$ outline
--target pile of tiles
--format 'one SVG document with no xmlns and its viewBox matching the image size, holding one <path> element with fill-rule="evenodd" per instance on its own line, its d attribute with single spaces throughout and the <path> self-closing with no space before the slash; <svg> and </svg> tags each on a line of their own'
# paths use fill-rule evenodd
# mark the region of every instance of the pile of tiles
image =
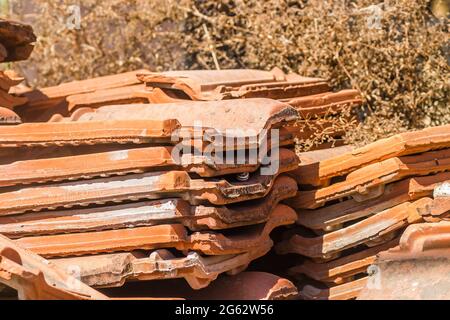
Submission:
<svg viewBox="0 0 450 320">
<path fill-rule="evenodd" d="M 223 287 L 247 284 L 255 286 L 247 298 L 291 298 L 298 292 L 291 282 L 268 273 L 242 272 L 254 260 L 266 254 L 274 244 L 269 235 L 275 228 L 294 223 L 297 218 L 295 211 L 281 202 L 297 194 L 297 182 L 286 173 L 298 169 L 299 159 L 293 150 L 295 138 L 307 136 L 302 122 L 340 108 L 358 106 L 362 101 L 354 89 L 333 94 L 323 79 L 307 78 L 275 69 L 269 72 L 253 70 L 189 71 L 154 74 L 144 70 L 74 82 L 36 90 L 26 89 L 19 93 L 29 102 L 15 109 L 26 123 L 16 126 L 0 127 L 0 177 L 0 233 L 13 240 L 14 245 L 47 259 L 58 269 L 77 275 L 85 285 L 103 289 L 110 296 L 139 296 L 151 289 L 152 297 L 175 297 L 179 298 L 224 297 Z M 220 274 L 235 275 L 214 281 Z"/>
<path fill-rule="evenodd" d="M 251 148 L 260 147 L 264 141 L 269 140 L 271 128 L 290 127 L 298 118 L 298 112 L 289 105 L 270 99 L 252 99 L 237 105 L 231 101 L 106 106 L 47 123 L 28 123 L 0 128 L 0 146 L 8 150 L 1 159 L 0 233 L 14 240 L 15 244 L 48 259 L 62 269 L 78 273 L 82 282 L 93 287 L 120 287 L 128 280 L 144 280 L 184 278 L 193 289 L 205 288 L 222 273 L 234 274 L 244 270 L 251 261 L 267 253 L 273 245 L 269 235 L 274 228 L 295 222 L 295 211 L 279 202 L 296 194 L 297 186 L 293 179 L 282 174 L 297 168 L 298 160 L 294 152 L 281 148 L 275 158 L 269 153 L 255 163 L 249 161 L 222 163 L 216 160 L 238 153 L 250 154 Z M 281 297 L 295 295 L 296 288 L 286 280 L 280 292 Z M 198 153 L 188 154 L 193 149 L 201 151 L 207 148 L 224 151 L 214 153 L 214 158 Z M 254 136 L 240 136 L 240 128 L 250 129 Z M 204 128 L 197 133 L 195 121 L 202 121 Z M 173 297 L 179 297 L 180 291 L 171 285 Z M 232 144 L 223 143 L 230 138 L 237 140 Z M 260 282 L 268 276 L 260 273 Z M 263 173 L 273 167 L 273 172 Z"/>
<path fill-rule="evenodd" d="M 346 147 L 311 152 L 300 155 L 300 167 L 290 175 L 295 178 L 299 185 L 299 191 L 296 197 L 286 202 L 298 212 L 297 227 L 286 232 L 283 241 L 277 244 L 276 250 L 280 254 L 300 254 L 300 262 L 289 269 L 290 275 L 298 279 L 298 285 L 301 297 L 308 299 L 355 299 L 367 283 L 367 274 L 371 272 L 370 267 L 379 253 L 395 247 L 399 244 L 399 237 L 408 225 L 424 222 L 436 222 L 447 218 L 450 211 L 449 198 L 439 197 L 439 190 L 448 188 L 450 179 L 450 125 L 438 127 L 428 128 L 421 131 L 404 133 L 352 150 Z"/>
</svg>

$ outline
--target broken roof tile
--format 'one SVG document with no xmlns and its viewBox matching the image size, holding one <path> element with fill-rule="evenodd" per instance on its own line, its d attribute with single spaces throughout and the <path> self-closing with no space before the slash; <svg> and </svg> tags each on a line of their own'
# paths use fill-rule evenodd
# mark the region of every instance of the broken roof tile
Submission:
<svg viewBox="0 0 450 320">
<path fill-rule="evenodd" d="M 0 283 L 17 290 L 19 295 L 19 299 L 28 299 L 36 300 L 43 299 L 47 300 L 52 299 L 107 299 L 107 297 L 66 273 L 65 271 L 39 256 L 19 246 L 12 241 L 0 234 Z"/>
<path fill-rule="evenodd" d="M 36 41 L 36 37 L 31 26 L 18 22 L 4 19 L 0 19 L 0 44 L 6 51 L 1 58 L 0 62 L 18 61 L 27 59 L 30 55 L 34 47 Z"/>
<path fill-rule="evenodd" d="M 171 101 L 175 97 L 179 99 L 186 98 L 199 101 L 203 100 L 207 101 L 229 99 L 262 97 L 276 99 L 283 99 L 321 93 L 329 91 L 329 87 L 323 79 L 302 77 L 296 74 L 284 74 L 280 69 L 275 69 L 271 71 L 267 71 L 244 69 L 231 69 L 227 70 L 200 70 L 170 71 L 162 73 L 144 73 L 137 76 L 140 80 L 146 83 L 147 87 L 159 89 L 153 98 L 153 102 L 157 103 Z"/>
</svg>

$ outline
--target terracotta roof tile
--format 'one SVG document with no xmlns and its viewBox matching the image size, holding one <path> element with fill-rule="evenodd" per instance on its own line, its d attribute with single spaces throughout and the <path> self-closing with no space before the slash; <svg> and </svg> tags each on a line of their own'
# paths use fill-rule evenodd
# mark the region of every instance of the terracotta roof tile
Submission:
<svg viewBox="0 0 450 320">
<path fill-rule="evenodd" d="M 428 198 L 422 198 L 414 202 L 406 202 L 378 213 L 363 220 L 338 230 L 316 237 L 310 238 L 299 235 L 294 235 L 290 239 L 280 243 L 277 246 L 278 252 L 283 254 L 288 253 L 298 253 L 310 257 L 314 257 L 327 259 L 344 250 L 369 241 L 379 240 L 378 242 L 383 242 L 395 235 L 395 231 L 407 226 L 408 224 L 421 222 L 422 218 L 420 212 L 432 203 L 434 199 Z"/>
<path fill-rule="evenodd" d="M 445 148 L 450 146 L 450 125 L 444 126 L 432 127 L 419 131 L 402 133 L 386 139 L 382 139 L 366 146 L 356 149 L 351 152 L 321 161 L 320 164 L 313 163 L 309 166 L 302 166 L 297 172 L 299 183 L 304 184 L 319 185 L 336 176 L 342 176 L 361 167 L 366 166 L 375 162 L 391 158 Z"/>
<path fill-rule="evenodd" d="M 107 231 L 76 233 L 61 235 L 27 237 L 15 240 L 16 243 L 45 257 L 58 257 L 122 251 L 131 251 L 139 249 L 147 250 L 161 248 L 175 248 L 179 250 L 195 250 L 211 255 L 237 254 L 251 250 L 272 242 L 269 236 L 273 229 L 283 225 L 292 224 L 295 220 L 295 212 L 287 206 L 278 205 L 271 214 L 269 220 L 264 224 L 250 226 L 240 232 L 235 232 L 229 235 L 209 232 L 196 232 L 189 235 L 184 226 L 180 224 L 164 225 Z"/>
<path fill-rule="evenodd" d="M 308 284 L 300 288 L 299 289 L 299 296 L 304 299 L 309 300 L 348 300 L 357 298 L 362 289 L 366 286 L 367 281 L 367 277 L 359 279 L 339 285 L 334 286 L 329 288 L 325 287 L 317 287 L 313 285 Z"/>
<path fill-rule="evenodd" d="M 265 198 L 244 203 L 237 205 L 216 207 L 206 206 L 190 206 L 186 201 L 179 199 L 167 199 L 95 208 L 29 213 L 19 215 L 0 217 L 0 233 L 12 238 L 16 238 L 31 235 L 39 235 L 94 231 L 175 223 L 180 223 L 192 230 L 221 229 L 226 229 L 265 222 L 280 201 L 290 197 L 296 192 L 297 185 L 290 177 L 280 176 L 275 182 L 270 192 Z"/>
<path fill-rule="evenodd" d="M 423 197 L 431 197 L 436 186 L 441 182 L 450 180 L 450 172 L 439 173 L 439 174 L 421 177 L 416 177 L 399 181 L 385 186 L 383 194 L 379 197 L 367 200 L 356 198 L 347 200 L 313 210 L 297 210 L 298 215 L 298 219 L 297 223 L 311 229 L 322 229 L 328 231 L 335 229 L 345 223 L 366 217 L 381 211 L 408 201 L 413 201 Z M 355 199 L 364 200 L 359 202 Z"/>
<path fill-rule="evenodd" d="M 399 246 L 379 255 L 375 263 L 376 273 L 370 276 L 369 281 L 377 285 L 365 286 L 358 299 L 398 299 L 421 300 L 445 300 L 450 299 L 448 279 L 445 275 L 450 274 L 450 223 L 442 221 L 438 223 L 427 223 L 411 225 L 406 229 L 401 238 Z"/>
<path fill-rule="evenodd" d="M 308 259 L 303 263 L 289 269 L 289 273 L 293 275 L 303 274 L 315 280 L 326 283 L 337 284 L 341 284 L 345 282 L 353 276 L 367 272 L 367 268 L 374 262 L 378 253 L 385 251 L 394 247 L 399 244 L 399 238 L 393 240 L 375 247 L 363 249 L 332 261 L 322 263 L 318 263 Z"/>
<path fill-rule="evenodd" d="M 20 299 L 31 299 L 35 300 L 44 299 L 79 299 L 83 300 L 88 299 L 107 299 L 107 297 L 67 274 L 67 273 L 53 264 L 39 256 L 27 250 L 22 248 L 4 236 L 0 235 L 0 283 L 4 284 L 17 290 Z"/>
<path fill-rule="evenodd" d="M 21 213 L 29 210 L 38 211 L 63 207 L 67 208 L 80 205 L 101 204 L 112 202 L 120 203 L 128 200 L 135 201 L 143 199 L 158 199 L 170 197 L 180 197 L 194 205 L 204 203 L 211 203 L 217 205 L 221 205 L 262 198 L 267 195 L 274 183 L 277 175 L 292 168 L 292 163 L 289 158 L 286 162 L 281 162 L 275 175 L 261 175 L 260 172 L 254 174 L 249 180 L 242 182 L 229 182 L 225 179 L 214 181 L 199 179 L 192 179 L 186 171 L 171 171 L 155 172 L 83 181 L 70 182 L 24 188 L 15 191 L 0 193 L 0 202 L 0 216 Z"/>
<path fill-rule="evenodd" d="M 62 270 L 67 270 L 76 266 L 80 272 L 81 279 L 85 284 L 95 287 L 115 287 L 122 286 L 127 280 L 148 280 L 165 279 L 184 278 L 194 290 L 206 287 L 222 273 L 229 272 L 242 271 L 252 261 L 267 253 L 271 249 L 269 244 L 251 251 L 233 255 L 203 256 L 195 252 L 190 252 L 184 257 L 176 257 L 169 251 L 163 249 L 154 251 L 148 254 L 140 252 L 107 254 L 57 259 L 50 260 Z"/>
<path fill-rule="evenodd" d="M 111 143 L 147 143 L 170 142 L 172 133 L 181 126 L 176 120 L 168 119 L 163 121 L 155 120 L 146 120 L 124 121 L 120 120 L 102 121 L 96 121 L 81 123 L 76 122 L 46 123 L 27 123 L 14 126 L 0 127 L 0 147 L 6 147 L 29 146 L 50 146 Z"/>
<path fill-rule="evenodd" d="M 385 184 L 403 179 L 410 176 L 421 175 L 427 175 L 433 173 L 450 170 L 450 149 L 442 149 L 444 150 L 428 152 L 418 155 L 391 158 L 383 161 L 368 165 L 349 174 L 344 181 L 335 183 L 327 187 L 310 191 L 299 192 L 296 198 L 289 202 L 294 208 L 316 208 L 323 205 L 328 201 L 338 199 L 356 194 L 361 194 L 366 199 L 377 197 L 381 195 Z"/>
<path fill-rule="evenodd" d="M 138 75 L 139 79 L 146 83 L 147 87 L 160 89 L 155 92 L 152 102 L 156 103 L 173 101 L 173 99 L 180 99 L 203 100 L 207 101 L 229 99 L 262 97 L 276 99 L 283 99 L 315 94 L 329 91 L 329 87 L 323 79 L 301 77 L 295 74 L 285 74 L 278 69 L 275 69 L 270 72 L 266 71 L 243 69 L 237 69 L 233 70 L 200 70 L 172 71 L 161 73 L 150 73 Z"/>
</svg>

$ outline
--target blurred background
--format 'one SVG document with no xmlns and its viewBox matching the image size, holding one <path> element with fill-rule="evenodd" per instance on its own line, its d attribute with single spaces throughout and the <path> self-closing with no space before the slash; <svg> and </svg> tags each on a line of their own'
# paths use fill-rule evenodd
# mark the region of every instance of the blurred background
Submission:
<svg viewBox="0 0 450 320">
<path fill-rule="evenodd" d="M 151 70 L 253 68 L 269 70 L 275 66 L 307 76 L 316 76 L 328 79 L 335 90 L 352 87 L 361 91 L 365 100 L 364 106 L 359 115 L 364 121 L 355 128 L 348 131 L 346 138 L 349 143 L 362 144 L 402 131 L 450 123 L 449 86 L 449 0 L 301 0 L 297 1 L 283 0 L 176 0 L 113 0 L 105 1 L 83 0 L 0 0 L 2 16 L 31 24 L 39 40 L 29 60 L 14 64 L 14 68 L 25 77 L 30 86 L 50 86 L 64 82 L 144 68 Z"/>
</svg>

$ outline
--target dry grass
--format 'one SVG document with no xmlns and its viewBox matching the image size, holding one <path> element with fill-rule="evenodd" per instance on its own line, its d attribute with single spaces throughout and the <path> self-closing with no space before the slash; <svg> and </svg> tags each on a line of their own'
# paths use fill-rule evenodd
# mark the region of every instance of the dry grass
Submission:
<svg viewBox="0 0 450 320">
<path fill-rule="evenodd" d="M 31 60 L 19 65 L 33 84 L 46 85 L 144 67 L 154 70 L 214 68 L 251 68 L 270 69 L 275 66 L 304 75 L 326 77 L 336 89 L 354 87 L 363 93 L 365 104 L 360 114 L 366 121 L 355 130 L 348 130 L 347 138 L 349 142 L 361 144 L 405 130 L 450 123 L 449 92 L 449 57 L 448 19 L 437 20 L 431 13 L 428 0 L 333 0 L 305 0 L 301 1 L 273 0 L 262 1 L 254 0 L 183 0 L 179 1 L 121 0 L 104 1 L 101 5 L 92 0 L 82 0 L 82 30 L 67 30 L 64 25 L 67 5 L 75 1 L 27 1 L 31 3 L 41 3 L 35 8 L 22 8 L 14 0 L 12 7 L 19 17 L 32 23 L 39 37 L 39 43 Z"/>
</svg>

